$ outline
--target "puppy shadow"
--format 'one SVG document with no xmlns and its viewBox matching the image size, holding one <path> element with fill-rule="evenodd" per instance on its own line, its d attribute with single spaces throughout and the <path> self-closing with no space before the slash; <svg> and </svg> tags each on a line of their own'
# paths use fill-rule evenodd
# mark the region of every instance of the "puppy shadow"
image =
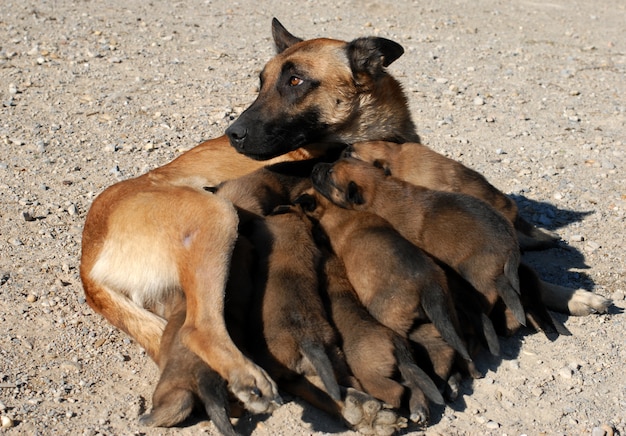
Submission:
<svg viewBox="0 0 626 436">
<path fill-rule="evenodd" d="M 522 195 L 509 195 L 517 204 L 520 215 L 532 223 L 548 230 L 553 231 L 572 223 L 581 221 L 587 216 L 596 212 L 594 211 L 577 211 L 566 209 L 561 209 L 551 203 L 532 200 Z"/>
</svg>

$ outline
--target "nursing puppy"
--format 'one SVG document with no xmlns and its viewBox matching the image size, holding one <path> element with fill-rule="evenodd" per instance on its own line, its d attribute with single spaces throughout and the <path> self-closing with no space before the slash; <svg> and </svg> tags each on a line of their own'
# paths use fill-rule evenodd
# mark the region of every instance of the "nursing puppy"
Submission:
<svg viewBox="0 0 626 436">
<path fill-rule="evenodd" d="M 263 219 L 254 220 L 250 237 L 259 257 L 258 267 L 255 276 L 255 293 L 252 306 L 251 325 L 249 331 L 249 348 L 259 363 L 280 386 L 289 386 L 300 381 L 304 377 L 320 377 L 325 391 L 338 402 L 341 396 L 339 387 L 329 355 L 338 356 L 338 350 L 335 333 L 327 319 L 318 291 L 318 269 L 321 255 L 312 238 L 309 222 L 302 219 L 302 213 L 294 207 L 285 207 Z"/>
<path fill-rule="evenodd" d="M 395 231 L 389 222 L 375 214 L 350 210 L 338 207 L 311 189 L 297 200 L 311 219 L 318 223 L 328 239 L 333 251 L 344 263 L 347 276 L 361 302 L 378 321 L 406 339 L 415 325 L 431 321 L 444 338 L 467 360 L 471 360 L 465 345 L 457 332 L 458 322 L 455 309 L 447 287 L 445 275 L 430 257 Z"/>
<path fill-rule="evenodd" d="M 324 289 L 333 323 L 339 334 L 343 351 L 350 370 L 367 392 L 395 408 L 401 408 L 403 398 L 408 390 L 408 405 L 411 421 L 426 424 L 429 418 L 429 407 L 427 398 L 438 404 L 443 404 L 443 399 L 430 377 L 418 367 L 413 359 L 406 340 L 396 333 L 376 320 L 360 302 L 346 275 L 343 264 L 339 258 L 331 253 L 325 253 L 322 270 L 323 274 L 322 288 Z"/>
<path fill-rule="evenodd" d="M 144 425 L 163 427 L 170 427 L 178 424 L 186 419 L 191 413 L 196 403 L 196 398 L 200 400 L 207 414 L 221 433 L 225 436 L 235 436 L 239 434 L 234 429 L 229 418 L 229 397 L 225 380 L 217 373 L 206 365 L 204 361 L 183 345 L 180 334 L 186 315 L 186 303 L 184 298 L 178 298 L 177 302 L 172 302 L 173 310 L 163 334 L 160 351 L 160 363 L 161 375 L 153 396 L 153 408 L 150 414 L 143 415 L 140 419 L 140 423 Z"/>
<path fill-rule="evenodd" d="M 558 238 L 535 227 L 519 215 L 516 203 L 488 182 L 484 176 L 454 160 L 446 157 L 421 144 L 415 143 L 406 143 L 400 144 L 382 141 L 356 143 L 346 150 L 346 155 L 352 157 L 369 162 L 384 169 L 388 174 L 413 184 L 430 189 L 467 194 L 485 201 L 501 213 L 514 224 L 517 234 L 519 245 L 522 250 L 533 250 L 551 248 L 558 245 Z"/>
<path fill-rule="evenodd" d="M 437 259 L 451 267 L 484 296 L 492 308 L 500 297 L 513 313 L 518 322 L 525 325 L 525 313 L 520 300 L 518 271 L 520 254 L 514 229 L 509 221 L 484 202 L 468 195 L 431 190 L 411 184 L 385 174 L 383 170 L 368 163 L 351 158 L 344 158 L 333 164 L 318 164 L 312 174 L 313 185 L 323 195 L 336 204 L 344 208 L 375 213 L 386 219 L 400 234 Z"/>
</svg>

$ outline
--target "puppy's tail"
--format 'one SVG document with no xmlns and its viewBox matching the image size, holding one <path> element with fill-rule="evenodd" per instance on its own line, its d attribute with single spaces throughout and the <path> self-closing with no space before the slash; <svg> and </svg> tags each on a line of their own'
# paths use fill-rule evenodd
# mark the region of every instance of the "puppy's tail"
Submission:
<svg viewBox="0 0 626 436">
<path fill-rule="evenodd" d="M 557 247 L 560 238 L 534 226 L 523 218 L 518 213 L 514 222 L 514 226 L 517 231 L 520 249 L 523 251 L 538 250 L 542 250 Z"/>
<path fill-rule="evenodd" d="M 509 258 L 505 264 L 503 274 L 496 278 L 495 285 L 498 293 L 506 305 L 511 311 L 519 323 L 526 326 L 526 315 L 520 299 L 520 285 L 518 271 L 520 260 L 520 254 L 518 250 L 512 250 Z"/>
<path fill-rule="evenodd" d="M 409 349 L 406 343 L 401 337 L 394 335 L 394 353 L 397 361 L 398 369 L 403 380 L 403 384 L 411 390 L 417 387 L 432 401 L 437 404 L 443 405 L 445 403 L 442 395 L 432 379 L 422 369 L 417 366 Z"/>
<path fill-rule="evenodd" d="M 466 360 L 471 360 L 469 353 L 465 344 L 457 332 L 456 326 L 459 324 L 455 308 L 445 291 L 438 283 L 432 283 L 422 293 L 421 304 L 424 311 L 441 335 L 444 340 L 458 352 Z"/>
<path fill-rule="evenodd" d="M 311 362 L 322 382 L 327 392 L 334 400 L 339 401 L 341 400 L 340 388 L 337 381 L 331 361 L 322 346 L 316 343 L 307 340 L 302 343 L 301 350 L 302 354 Z"/>
</svg>

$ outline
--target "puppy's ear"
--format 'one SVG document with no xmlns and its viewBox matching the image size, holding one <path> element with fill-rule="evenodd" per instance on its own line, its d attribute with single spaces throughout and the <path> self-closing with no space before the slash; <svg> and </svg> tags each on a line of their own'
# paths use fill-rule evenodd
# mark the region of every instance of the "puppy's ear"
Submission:
<svg viewBox="0 0 626 436">
<path fill-rule="evenodd" d="M 382 169 L 385 175 L 388 176 L 392 175 L 390 168 L 390 167 L 387 161 L 382 159 L 377 159 L 373 161 L 373 165 L 374 167 Z"/>
<path fill-rule="evenodd" d="M 363 197 L 361 188 L 353 181 L 350 181 L 347 188 L 346 196 L 346 200 L 351 204 L 360 205 L 365 203 L 364 197 Z"/>
<path fill-rule="evenodd" d="M 348 56 L 351 68 L 355 76 L 365 73 L 375 78 L 384 73 L 384 67 L 388 66 L 397 59 L 404 53 L 403 47 L 399 44 L 386 38 L 374 37 L 357 38 L 349 43 L 347 49 Z"/>
<path fill-rule="evenodd" d="M 282 52 L 289 47 L 299 42 L 304 41 L 300 38 L 296 37 L 286 30 L 284 26 L 275 18 L 273 18 L 272 23 L 272 32 L 277 54 Z"/>
<path fill-rule="evenodd" d="M 298 205 L 306 212 L 311 212 L 315 210 L 317 206 L 316 198 L 312 194 L 304 193 L 298 197 L 294 200 L 294 204 Z"/>
</svg>

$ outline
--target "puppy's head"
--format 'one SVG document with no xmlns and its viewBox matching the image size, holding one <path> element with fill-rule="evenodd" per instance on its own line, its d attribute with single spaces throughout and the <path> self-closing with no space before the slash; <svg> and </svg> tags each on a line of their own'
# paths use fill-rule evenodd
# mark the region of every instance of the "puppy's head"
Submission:
<svg viewBox="0 0 626 436">
<path fill-rule="evenodd" d="M 311 176 L 314 188 L 331 202 L 341 207 L 349 209 L 360 209 L 373 199 L 376 192 L 376 186 L 385 176 L 384 171 L 365 162 L 352 158 L 343 158 L 332 164 L 319 164 L 315 166 Z"/>
<path fill-rule="evenodd" d="M 344 153 L 344 157 L 350 157 L 367 162 L 375 166 L 384 170 L 386 175 L 392 175 L 392 166 L 400 152 L 402 145 L 397 143 L 382 141 L 369 141 L 367 142 L 361 142 L 353 144 L 346 148 Z"/>
</svg>

